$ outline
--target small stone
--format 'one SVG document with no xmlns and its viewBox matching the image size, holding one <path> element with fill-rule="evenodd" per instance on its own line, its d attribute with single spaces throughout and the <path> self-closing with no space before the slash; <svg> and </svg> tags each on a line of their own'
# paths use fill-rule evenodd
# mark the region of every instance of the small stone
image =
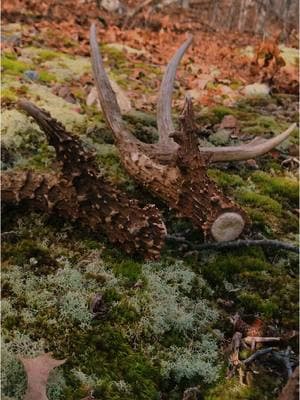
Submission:
<svg viewBox="0 0 300 400">
<path fill-rule="evenodd" d="M 97 293 L 92 300 L 91 304 L 90 305 L 90 310 L 93 315 L 93 319 L 100 319 L 104 318 L 108 311 L 108 308 L 104 301 L 103 296 L 102 294 L 98 293 Z"/>
<path fill-rule="evenodd" d="M 245 161 L 246 166 L 251 169 L 254 170 L 260 169 L 259 168 L 259 167 L 257 163 L 254 159 L 249 159 Z"/>
<path fill-rule="evenodd" d="M 102 0 L 101 3 L 101 7 L 103 7 L 106 11 L 110 12 L 114 12 L 118 11 L 121 7 L 121 4 L 119 0 Z"/>
<path fill-rule="evenodd" d="M 236 129 L 239 125 L 239 123 L 237 119 L 232 115 L 225 115 L 222 121 L 221 120 L 220 128 L 229 129 Z"/>
<path fill-rule="evenodd" d="M 30 80 L 34 81 L 38 80 L 39 76 L 39 75 L 36 71 L 30 70 L 26 70 L 28 71 L 25 71 L 23 75 L 24 75 L 24 77 Z"/>
<path fill-rule="evenodd" d="M 255 84 L 251 84 L 244 87 L 242 91 L 246 96 L 268 96 L 270 93 L 270 88 L 267 84 L 261 83 L 253 83 Z"/>
<path fill-rule="evenodd" d="M 197 387 L 193 387 L 189 388 L 184 391 L 182 400 L 197 400 L 201 394 L 200 388 L 198 385 Z"/>
</svg>

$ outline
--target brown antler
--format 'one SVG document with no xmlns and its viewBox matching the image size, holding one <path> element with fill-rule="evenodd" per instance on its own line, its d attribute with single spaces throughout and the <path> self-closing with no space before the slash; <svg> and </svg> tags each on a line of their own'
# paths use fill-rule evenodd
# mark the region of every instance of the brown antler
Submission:
<svg viewBox="0 0 300 400">
<path fill-rule="evenodd" d="M 128 253 L 137 253 L 146 258 L 152 259 L 159 258 L 161 249 L 164 244 L 166 230 L 158 209 L 153 205 L 148 205 L 141 207 L 137 200 L 130 198 L 109 183 L 101 174 L 96 164 L 93 154 L 84 149 L 80 140 L 67 132 L 64 127 L 44 110 L 40 109 L 30 102 L 24 100 L 19 102 L 20 107 L 32 116 L 45 133 L 49 142 L 55 149 L 57 159 L 62 163 L 62 173 L 43 174 L 27 171 L 10 171 L 2 173 L 1 192 L 3 204 L 14 205 L 24 204 L 28 208 L 42 211 L 49 214 L 55 213 L 72 221 L 78 221 L 83 225 L 95 232 L 104 232 L 112 243 L 116 244 Z"/>
<path fill-rule="evenodd" d="M 276 146 L 289 135 L 294 128 L 294 125 L 277 137 L 269 140 L 257 140 L 242 146 L 219 148 L 199 148 L 192 121 L 191 101 L 187 99 L 180 131 L 176 132 L 173 126 L 171 115 L 171 100 L 174 81 L 177 67 L 186 50 L 192 41 L 191 37 L 183 44 L 173 57 L 166 70 L 162 83 L 158 100 L 157 120 L 159 133 L 159 141 L 155 144 L 145 144 L 128 132 L 123 122 L 115 94 L 111 87 L 100 56 L 96 36 L 96 28 L 93 23 L 90 32 L 90 38 L 93 72 L 100 101 L 104 115 L 114 135 L 122 162 L 129 174 L 162 199 L 182 216 L 187 217 L 198 227 L 211 234 L 217 241 L 232 240 L 239 236 L 248 220 L 245 213 L 220 191 L 207 175 L 206 171 L 208 166 L 211 162 L 247 159 L 263 154 Z"/>
<path fill-rule="evenodd" d="M 178 147 L 170 138 L 170 136 L 175 130 L 171 117 L 172 101 L 172 94 L 177 68 L 185 52 L 192 42 L 193 37 L 189 37 L 181 46 L 174 55 L 167 66 L 162 82 L 158 98 L 157 115 L 157 123 L 159 135 L 159 143 L 166 144 L 167 142 L 171 150 L 176 151 Z M 290 134 L 296 128 L 296 124 L 292 124 L 287 130 L 276 136 L 270 139 L 257 138 L 246 144 L 237 146 L 217 147 L 200 147 L 199 151 L 209 155 L 210 162 L 215 162 L 234 161 L 251 159 L 264 154 L 277 146 L 287 138 Z"/>
</svg>

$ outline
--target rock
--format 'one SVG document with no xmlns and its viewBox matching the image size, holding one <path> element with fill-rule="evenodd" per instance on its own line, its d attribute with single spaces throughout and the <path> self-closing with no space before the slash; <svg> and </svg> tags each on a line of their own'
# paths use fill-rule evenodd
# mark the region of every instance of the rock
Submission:
<svg viewBox="0 0 300 400">
<path fill-rule="evenodd" d="M 126 93 L 120 87 L 117 83 L 111 80 L 110 81 L 111 85 L 116 95 L 118 103 L 120 107 L 122 113 L 129 113 L 132 109 L 131 103 Z M 92 87 L 92 88 L 86 99 L 86 104 L 89 106 L 96 104 L 101 110 L 100 101 L 99 103 L 96 87 Z"/>
<path fill-rule="evenodd" d="M 235 129 L 239 127 L 239 123 L 237 119 L 232 115 L 225 115 L 222 121 L 221 120 L 220 128 L 223 129 Z"/>
<path fill-rule="evenodd" d="M 228 143 L 230 138 L 231 130 L 222 128 L 219 128 L 218 131 L 209 136 L 209 141 L 215 145 L 224 145 Z"/>
<path fill-rule="evenodd" d="M 254 159 L 250 159 L 245 161 L 246 166 L 250 169 L 255 170 L 259 169 L 259 167 L 257 163 Z"/>
<path fill-rule="evenodd" d="M 121 10 L 121 4 L 119 0 L 102 0 L 101 3 L 101 7 L 103 7 L 106 11 L 111 12 L 117 12 L 120 8 Z"/>
<path fill-rule="evenodd" d="M 35 81 L 39 79 L 39 75 L 36 71 L 30 70 L 26 70 L 28 71 L 25 71 L 23 75 L 24 75 L 25 78 L 30 80 Z"/>
<path fill-rule="evenodd" d="M 201 394 L 199 386 L 195 387 L 193 387 L 189 388 L 184 391 L 182 400 L 198 400 Z"/>
<path fill-rule="evenodd" d="M 245 86 L 241 92 L 247 96 L 268 96 L 270 93 L 270 89 L 268 85 L 263 83 L 256 83 Z"/>
<path fill-rule="evenodd" d="M 71 90 L 68 86 L 55 85 L 52 90 L 52 93 L 62 98 L 67 101 L 67 102 L 72 104 L 76 104 L 76 99 Z"/>
</svg>

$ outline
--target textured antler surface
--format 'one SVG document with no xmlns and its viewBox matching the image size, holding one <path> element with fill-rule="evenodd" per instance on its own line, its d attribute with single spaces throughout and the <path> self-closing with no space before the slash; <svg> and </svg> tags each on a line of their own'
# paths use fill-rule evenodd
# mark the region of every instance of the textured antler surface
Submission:
<svg viewBox="0 0 300 400">
<path fill-rule="evenodd" d="M 117 244 L 128 253 L 139 253 L 145 257 L 154 259 L 158 257 L 164 242 L 166 231 L 158 209 L 153 205 L 147 205 L 142 208 L 136 200 L 129 198 L 126 194 L 119 191 L 106 181 L 99 171 L 95 162 L 93 154 L 85 150 L 79 140 L 68 133 L 62 125 L 51 117 L 47 112 L 26 101 L 21 101 L 20 105 L 27 113 L 33 117 L 46 134 L 49 143 L 55 147 L 57 158 L 62 163 L 62 174 L 54 175 L 29 172 L 20 173 L 16 172 L 4 173 L 2 181 L 2 199 L 4 203 L 15 204 L 24 203 L 28 206 L 50 213 L 58 213 L 62 216 L 73 220 L 77 220 L 95 232 L 101 231 L 105 233 L 111 242 Z"/>
<path fill-rule="evenodd" d="M 158 100 L 158 109 L 157 113 L 159 136 L 159 142 L 155 144 L 145 144 L 138 140 L 125 129 L 115 95 L 105 72 L 96 39 L 96 28 L 93 24 L 90 32 L 91 52 L 94 76 L 103 112 L 113 132 L 122 162 L 128 173 L 151 191 L 162 199 L 181 216 L 188 217 L 198 227 L 209 233 L 218 241 L 234 239 L 239 236 L 247 222 L 246 214 L 223 194 L 208 177 L 206 172 L 208 165 L 212 162 L 249 159 L 265 153 L 283 141 L 294 130 L 294 125 L 277 137 L 267 140 L 256 140 L 244 145 L 232 147 L 208 148 L 199 148 L 197 139 L 188 119 L 192 117 L 190 100 L 186 104 L 186 110 L 179 133 L 174 131 L 171 115 L 171 100 L 176 71 L 180 61 L 193 38 L 186 40 L 173 57 L 166 70 L 162 83 Z"/>
</svg>

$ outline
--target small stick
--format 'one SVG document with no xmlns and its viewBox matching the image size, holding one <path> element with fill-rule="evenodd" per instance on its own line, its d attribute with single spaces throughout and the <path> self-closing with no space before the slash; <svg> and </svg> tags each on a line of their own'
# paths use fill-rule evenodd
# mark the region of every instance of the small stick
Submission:
<svg viewBox="0 0 300 400">
<path fill-rule="evenodd" d="M 263 349 L 257 351 L 249 357 L 242 362 L 246 365 L 254 361 L 256 358 L 269 353 L 273 351 L 276 348 L 272 347 L 267 348 Z"/>
<path fill-rule="evenodd" d="M 254 351 L 257 343 L 264 343 L 276 341 L 280 341 L 282 339 L 279 337 L 262 337 L 248 336 L 243 339 L 243 340 L 246 344 L 251 345 L 251 350 Z"/>
<path fill-rule="evenodd" d="M 181 236 L 167 235 L 167 240 L 170 241 L 177 242 L 189 245 L 192 249 L 197 250 L 215 249 L 216 251 L 226 249 L 230 249 L 243 247 L 260 246 L 268 248 L 268 247 L 276 249 L 282 249 L 296 253 L 299 253 L 299 247 L 293 244 L 276 240 L 263 239 L 261 240 L 254 240 L 250 239 L 230 241 L 195 244 L 187 240 Z"/>
</svg>

